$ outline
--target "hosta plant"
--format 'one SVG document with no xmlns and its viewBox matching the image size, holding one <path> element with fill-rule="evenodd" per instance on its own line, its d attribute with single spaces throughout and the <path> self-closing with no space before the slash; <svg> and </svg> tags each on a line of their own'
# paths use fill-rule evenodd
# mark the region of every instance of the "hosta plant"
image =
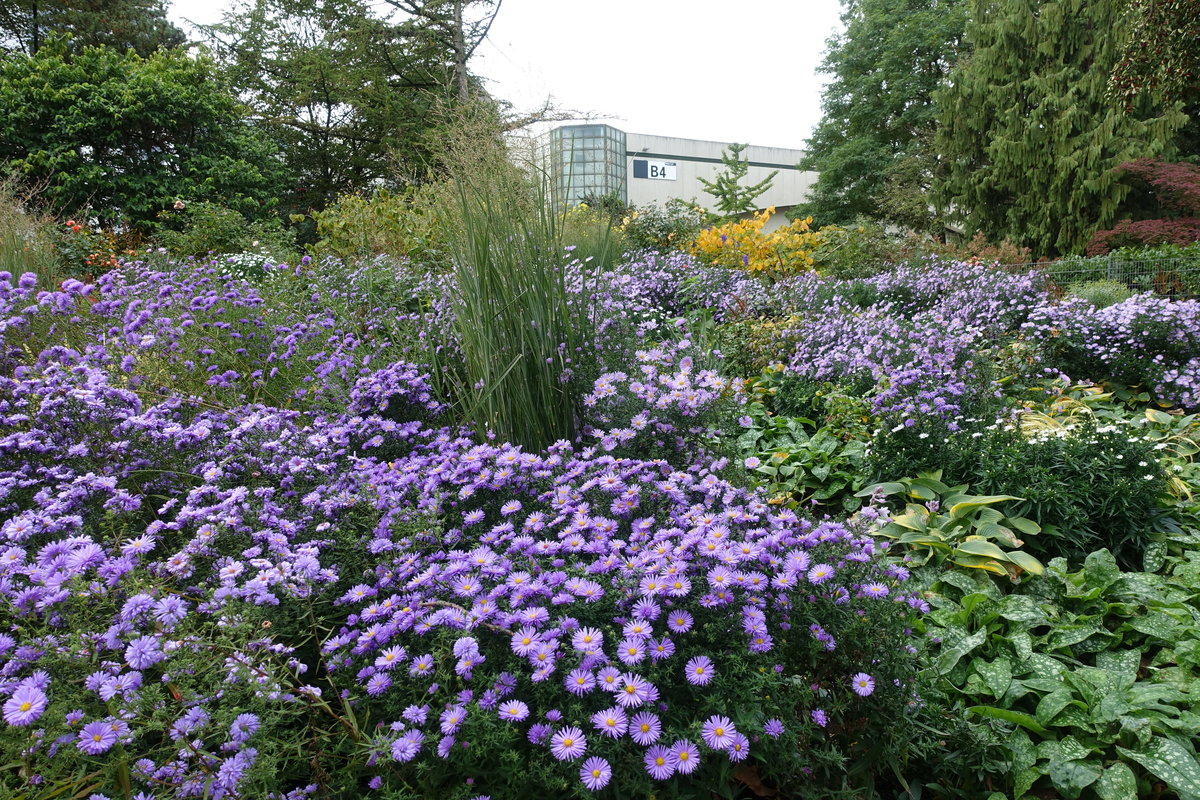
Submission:
<svg viewBox="0 0 1200 800">
<path fill-rule="evenodd" d="M 1024 543 L 1017 534 L 1036 535 L 1040 529 L 1036 523 L 1024 517 L 1009 517 L 993 506 L 1021 498 L 1005 495 L 978 496 L 967 494 L 967 485 L 948 486 L 941 481 L 940 470 L 897 481 L 875 484 L 858 491 L 857 496 L 881 500 L 896 495 L 905 501 L 904 511 L 893 515 L 876 533 L 895 542 L 907 553 L 907 557 L 919 565 L 948 563 L 961 567 L 1007 576 L 1015 582 L 1026 573 L 1041 574 L 1043 567 L 1037 559 L 1018 549 Z"/>
</svg>

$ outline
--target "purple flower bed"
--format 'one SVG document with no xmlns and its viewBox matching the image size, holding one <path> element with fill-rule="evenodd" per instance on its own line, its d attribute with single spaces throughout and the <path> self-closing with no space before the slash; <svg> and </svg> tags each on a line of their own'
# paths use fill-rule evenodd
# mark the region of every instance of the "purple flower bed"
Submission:
<svg viewBox="0 0 1200 800">
<path fill-rule="evenodd" d="M 1146 293 L 1100 310 L 1079 299 L 1040 306 L 1022 327 L 1022 333 L 1029 339 L 1040 343 L 1045 353 L 1044 362 L 1047 367 L 1068 373 L 1073 377 L 1096 376 L 1116 379 L 1128 385 L 1141 384 L 1162 400 L 1192 409 L 1200 407 L 1200 301 L 1174 301 Z"/>
<path fill-rule="evenodd" d="M 786 289 L 807 312 L 798 316 L 795 326 L 781 334 L 793 347 L 787 364 L 790 373 L 816 380 L 842 380 L 867 377 L 878 386 L 871 394 L 874 411 L 894 422 L 911 425 L 920 417 L 934 416 L 950 420 L 962 414 L 981 398 L 997 395 L 998 388 L 985 368 L 989 360 L 982 355 L 1045 299 L 1031 275 L 1014 275 L 979 264 L 935 261 L 923 265 L 898 267 L 866 281 L 824 283 L 809 277 L 794 281 Z M 863 293 L 873 302 L 862 308 L 850 298 Z"/>
<path fill-rule="evenodd" d="M 429 329 L 442 310 L 339 313 L 361 289 L 351 275 L 338 298 L 316 292 L 311 310 L 286 315 L 266 303 L 270 291 L 219 277 L 202 267 L 108 275 L 97 284 L 40 293 L 31 279 L 0 275 L 0 422 L 0 606 L 13 626 L 0 634 L 0 750 L 24 783 L 40 789 L 147 797 L 360 797 L 377 790 L 443 797 L 587 796 L 612 784 L 647 795 L 665 780 L 679 796 L 706 797 L 744 761 L 777 786 L 821 785 L 840 773 L 839 761 L 816 753 L 842 751 L 886 759 L 903 740 L 900 720 L 914 698 L 915 647 L 909 627 L 924 607 L 862 527 L 801 518 L 722 478 L 726 463 L 695 451 L 670 460 L 623 452 L 642 433 L 665 440 L 712 433 L 707 413 L 729 399 L 724 379 L 692 363 L 685 345 L 643 341 L 636 380 L 610 373 L 594 386 L 593 433 L 535 454 L 442 425 L 445 409 L 402 333 Z"/>
</svg>

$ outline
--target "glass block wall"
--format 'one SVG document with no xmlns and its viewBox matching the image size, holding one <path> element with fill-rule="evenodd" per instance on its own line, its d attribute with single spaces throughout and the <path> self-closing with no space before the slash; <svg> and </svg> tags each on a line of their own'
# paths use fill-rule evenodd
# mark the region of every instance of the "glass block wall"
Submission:
<svg viewBox="0 0 1200 800">
<path fill-rule="evenodd" d="M 550 164 L 558 201 L 567 204 L 574 204 L 589 196 L 615 195 L 623 202 L 627 202 L 626 168 L 626 133 L 609 125 L 572 125 L 554 129 L 550 135 Z"/>
</svg>

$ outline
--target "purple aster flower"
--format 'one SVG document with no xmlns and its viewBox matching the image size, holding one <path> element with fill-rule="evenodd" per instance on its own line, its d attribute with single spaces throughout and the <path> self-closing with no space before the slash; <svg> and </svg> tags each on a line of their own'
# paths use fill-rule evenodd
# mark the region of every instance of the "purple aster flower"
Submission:
<svg viewBox="0 0 1200 800">
<path fill-rule="evenodd" d="M 671 749 L 665 746 L 656 745 L 649 748 L 644 757 L 644 764 L 647 771 L 653 779 L 661 781 L 669 779 L 674 773 L 675 769 L 671 759 Z"/>
<path fill-rule="evenodd" d="M 731 762 L 739 762 L 743 760 L 748 756 L 750 743 L 748 738 L 740 732 L 733 734 L 731 743 L 725 748 Z"/>
<path fill-rule="evenodd" d="M 527 735 L 528 740 L 533 744 L 538 745 L 542 744 L 552 731 L 552 727 L 548 724 L 539 722 L 531 726 Z"/>
<path fill-rule="evenodd" d="M 657 690 L 648 680 L 639 675 L 632 673 L 622 673 L 620 680 L 621 684 L 620 688 L 616 693 L 616 700 L 621 707 L 630 708 L 640 706 L 657 697 Z"/>
<path fill-rule="evenodd" d="M 252 713 L 244 713 L 237 716 L 230 728 L 230 737 L 232 741 L 240 743 L 249 739 L 260 727 L 260 722 L 258 716 Z"/>
<path fill-rule="evenodd" d="M 640 712 L 632 717 L 629 726 L 630 737 L 639 745 L 648 746 L 657 742 L 661 735 L 661 723 L 657 715 L 649 712 Z"/>
<path fill-rule="evenodd" d="M 628 730 L 628 719 L 623 710 L 617 707 L 594 713 L 591 718 L 594 727 L 604 735 L 613 738 L 619 738 Z"/>
<path fill-rule="evenodd" d="M 808 570 L 807 578 L 811 584 L 818 585 L 827 581 L 834 575 L 834 569 L 831 565 L 825 564 L 817 564 Z"/>
<path fill-rule="evenodd" d="M 516 722 L 525 720 L 529 715 L 529 708 L 524 702 L 517 700 L 502 703 L 499 709 L 499 717 L 504 720 Z"/>
<path fill-rule="evenodd" d="M 668 627 L 672 632 L 680 634 L 685 633 L 691 629 L 693 625 L 693 617 L 688 611 L 676 610 L 669 613 L 667 619 L 667 623 Z"/>
<path fill-rule="evenodd" d="M 10 726 L 22 726 L 30 724 L 38 719 L 44 711 L 48 702 L 45 693 L 34 685 L 22 683 L 3 706 L 3 718 Z"/>
<path fill-rule="evenodd" d="M 728 716 L 712 715 L 702 725 L 701 735 L 705 743 L 714 750 L 724 750 L 731 744 L 733 735 L 737 732 Z"/>
<path fill-rule="evenodd" d="M 161 661 L 166 657 L 159 648 L 159 641 L 153 636 L 142 636 L 130 643 L 125 650 L 125 660 L 133 669 L 140 670 L 145 669 Z"/>
<path fill-rule="evenodd" d="M 591 757 L 585 761 L 580 771 L 581 780 L 589 790 L 596 791 L 605 787 L 609 782 L 612 776 L 612 770 L 609 764 L 605 759 L 598 757 Z"/>
<path fill-rule="evenodd" d="M 466 714 L 466 710 L 464 706 L 460 705 L 455 705 L 441 712 L 440 719 L 440 729 L 442 733 L 447 735 L 455 733 L 461 725 L 465 718 Z"/>
<path fill-rule="evenodd" d="M 111 723 L 101 721 L 97 721 L 88 724 L 83 727 L 78 736 L 77 748 L 88 755 L 99 755 L 110 749 L 118 741 L 118 736 Z"/>
<path fill-rule="evenodd" d="M 384 669 L 389 670 L 402 663 L 406 656 L 405 648 L 400 646 L 395 646 L 384 649 L 374 662 L 374 666 Z"/>
<path fill-rule="evenodd" d="M 440 758 L 445 759 L 448 757 L 451 752 L 456 741 L 454 735 L 447 735 L 440 738 L 437 749 L 437 754 Z"/>
<path fill-rule="evenodd" d="M 624 663 L 628 665 L 633 665 L 642 661 L 645 657 L 647 648 L 644 639 L 640 638 L 625 638 L 619 644 L 617 650 L 617 656 Z"/>
<path fill-rule="evenodd" d="M 586 739 L 582 731 L 578 727 L 572 726 L 561 729 L 555 733 L 551 739 L 551 751 L 557 760 L 572 760 L 581 756 L 586 750 Z"/>
<path fill-rule="evenodd" d="M 614 693 L 620 691 L 621 687 L 621 671 L 614 667 L 606 667 L 597 674 L 597 683 L 601 689 Z"/>
<path fill-rule="evenodd" d="M 869 696 L 874 690 L 875 686 L 875 682 L 872 676 L 864 672 L 860 672 L 853 676 L 851 680 L 852 687 L 855 693 L 862 697 Z"/>
<path fill-rule="evenodd" d="M 777 719 L 769 719 L 764 724 L 763 728 L 765 734 L 774 738 L 778 738 L 784 731 L 785 727 L 781 720 Z"/>
<path fill-rule="evenodd" d="M 409 671 L 411 675 L 415 677 L 427 675 L 432 676 L 434 672 L 434 657 L 430 654 L 426 654 L 412 659 Z"/>
<path fill-rule="evenodd" d="M 385 673 L 377 673 L 369 678 L 366 685 L 367 693 L 372 696 L 377 696 L 385 692 L 392 684 L 391 678 Z"/>
<path fill-rule="evenodd" d="M 670 748 L 669 759 L 674 771 L 683 774 L 689 774 L 697 769 L 700 765 L 700 753 L 696 745 L 686 740 L 677 740 Z"/>
<path fill-rule="evenodd" d="M 707 685 L 713 678 L 715 671 L 712 661 L 706 656 L 701 655 L 691 658 L 685 666 L 685 675 L 688 682 L 694 685 Z"/>
<path fill-rule="evenodd" d="M 828 717 L 825 711 L 819 708 L 811 711 L 810 715 L 814 723 L 822 728 L 826 727 L 828 721 Z"/>
<path fill-rule="evenodd" d="M 660 661 L 670 657 L 675 651 L 675 646 L 671 639 L 664 637 L 650 643 L 649 653 L 653 662 Z"/>
<path fill-rule="evenodd" d="M 885 598 L 889 593 L 888 587 L 881 583 L 873 582 L 862 587 L 863 594 L 872 598 Z"/>
<path fill-rule="evenodd" d="M 572 646 L 576 651 L 586 652 L 597 649 L 601 646 L 603 639 L 603 634 L 597 629 L 588 627 L 584 627 L 575 632 L 572 638 Z"/>
<path fill-rule="evenodd" d="M 399 762 L 407 762 L 415 758 L 419 751 L 424 737 L 422 732 L 412 728 L 391 744 L 391 753 L 394 759 Z"/>
<path fill-rule="evenodd" d="M 430 708 L 428 705 L 417 706 L 415 705 L 409 705 L 402 713 L 402 717 L 406 720 L 416 725 L 424 725 L 426 721 Z"/>
<path fill-rule="evenodd" d="M 572 695 L 581 696 L 589 692 L 595 688 L 596 682 L 594 675 L 590 670 L 582 669 L 575 669 L 564 678 L 564 686 Z"/>
</svg>

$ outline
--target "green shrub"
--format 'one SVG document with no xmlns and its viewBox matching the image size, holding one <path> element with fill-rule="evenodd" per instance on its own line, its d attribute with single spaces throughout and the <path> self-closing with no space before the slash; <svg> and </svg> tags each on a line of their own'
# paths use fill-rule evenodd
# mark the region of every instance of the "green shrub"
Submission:
<svg viewBox="0 0 1200 800">
<path fill-rule="evenodd" d="M 442 270 L 449 269 L 450 264 L 448 240 L 451 210 L 446 207 L 452 200 L 443 186 L 428 186 L 407 191 L 378 190 L 369 196 L 361 194 L 344 194 L 323 210 L 312 212 L 318 239 L 309 249 L 314 256 L 332 255 L 344 261 L 385 255 L 397 258 L 407 258 L 424 266 Z"/>
<path fill-rule="evenodd" d="M 625 238 L 628 247 L 635 250 L 648 249 L 664 252 L 680 249 L 697 234 L 706 222 L 704 211 L 697 205 L 673 198 L 662 206 L 651 204 L 636 208 L 624 217 L 619 227 Z"/>
<path fill-rule="evenodd" d="M 1005 596 L 992 581 L 955 572 L 942 573 L 928 595 L 933 609 L 922 624 L 938 645 L 933 653 L 946 704 L 966 713 L 980 731 L 991 731 L 991 745 L 972 762 L 959 765 L 963 773 L 991 772 L 989 784 L 1006 798 L 1070 797 L 1091 800 L 1143 797 L 1194 797 L 1200 790 L 1200 768 L 1193 735 L 1200 607 L 1192 589 L 1198 576 L 1196 551 L 1174 565 L 1172 575 L 1121 571 L 1112 555 L 1101 549 L 1089 555 L 1078 572 L 1069 572 L 1063 559 L 1052 561 L 1045 572 Z M 955 790 L 955 774 L 941 780 L 944 789 Z"/>
<path fill-rule="evenodd" d="M 161 227 L 154 237 L 154 244 L 165 249 L 174 256 L 204 258 L 212 254 L 251 254 L 250 261 L 293 262 L 297 256 L 294 237 L 277 218 L 250 221 L 240 212 L 217 203 L 201 201 L 184 204 L 180 201 L 173 210 L 160 214 Z"/>
<path fill-rule="evenodd" d="M 1107 280 L 1098 280 L 1096 281 L 1080 282 L 1071 284 L 1068 290 L 1071 294 L 1086 300 L 1098 309 L 1106 308 L 1129 299 L 1133 293 L 1126 285 L 1117 281 Z"/>
<path fill-rule="evenodd" d="M 983 494 L 1016 494 L 1022 499 L 1012 501 L 1011 514 L 1031 518 L 1044 528 L 1041 534 L 1026 541 L 1026 548 L 1042 561 L 1062 556 L 1077 565 L 1093 550 L 1106 547 L 1126 565 L 1140 565 L 1151 536 L 1160 498 L 1167 494 L 1167 478 L 1151 443 L 1134 431 L 1111 425 L 1098 427 L 1094 420 L 1083 419 L 1075 423 L 1026 434 L 1012 426 L 996 427 L 974 434 L 955 434 L 941 456 L 947 480 L 967 483 Z"/>
</svg>

